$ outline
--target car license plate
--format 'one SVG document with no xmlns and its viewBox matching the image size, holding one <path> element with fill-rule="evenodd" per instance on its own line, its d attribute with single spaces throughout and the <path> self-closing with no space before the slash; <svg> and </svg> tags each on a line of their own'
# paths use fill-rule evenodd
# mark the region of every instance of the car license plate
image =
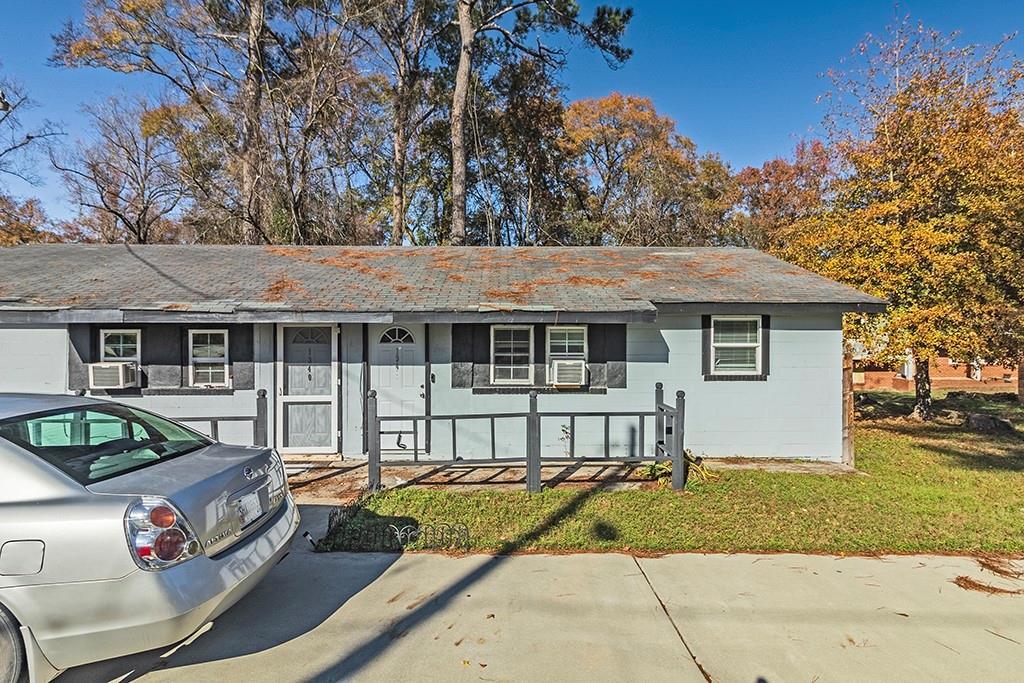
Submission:
<svg viewBox="0 0 1024 683">
<path fill-rule="evenodd" d="M 237 501 L 240 525 L 243 528 L 260 517 L 263 512 L 259 497 L 258 492 L 254 492 L 243 496 Z"/>
</svg>

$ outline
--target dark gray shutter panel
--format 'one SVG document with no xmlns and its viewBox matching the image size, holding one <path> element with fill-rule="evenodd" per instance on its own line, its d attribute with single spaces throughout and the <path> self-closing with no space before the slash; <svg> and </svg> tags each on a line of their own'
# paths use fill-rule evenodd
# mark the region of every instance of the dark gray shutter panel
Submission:
<svg viewBox="0 0 1024 683">
<path fill-rule="evenodd" d="M 491 361 L 490 352 L 490 325 L 481 323 L 472 325 L 473 329 L 473 387 L 485 387 L 490 386 L 490 365 Z"/>
<path fill-rule="evenodd" d="M 711 347 L 712 343 L 711 333 L 712 335 L 711 325 L 712 315 L 702 315 L 701 319 L 702 341 L 702 351 L 701 355 L 702 361 L 702 373 L 705 378 L 711 375 L 711 369 L 712 361 L 711 357 L 712 353 Z"/>
<path fill-rule="evenodd" d="M 232 387 L 241 390 L 250 390 L 255 388 L 254 337 L 254 325 L 249 324 L 229 325 L 229 359 L 232 376 Z M 186 358 L 185 376 L 185 383 L 187 383 L 187 360 Z M 186 348 L 186 353 L 190 352 Z"/>
<path fill-rule="evenodd" d="M 533 329 L 534 353 L 534 385 L 539 386 L 544 386 L 547 382 L 547 336 L 546 332 L 547 326 L 544 324 L 534 324 Z"/>
<path fill-rule="evenodd" d="M 148 388 L 179 388 L 187 384 L 188 367 L 188 349 L 182 353 L 183 346 L 187 345 L 188 328 L 180 325 L 167 325 L 153 324 L 141 326 L 141 361 L 146 379 L 144 385 Z"/>
<path fill-rule="evenodd" d="M 452 378 L 451 382 L 452 388 L 469 388 L 473 387 L 474 367 L 474 329 L 475 325 L 454 323 L 451 327 L 451 340 Z"/>
<path fill-rule="evenodd" d="M 627 326 L 623 324 L 589 324 L 588 329 L 588 362 L 590 373 L 590 385 L 594 387 L 626 388 L 626 366 Z"/>
<path fill-rule="evenodd" d="M 98 330 L 93 334 L 93 325 L 80 323 L 68 325 L 69 342 L 68 365 L 68 389 L 72 391 L 89 389 L 88 364 L 96 360 L 98 352 L 98 343 L 95 338 L 99 335 Z"/>
<path fill-rule="evenodd" d="M 761 351 L 762 355 L 761 362 L 761 376 L 766 378 L 770 373 L 770 345 L 771 315 L 761 315 L 761 335 L 762 347 Z"/>
</svg>

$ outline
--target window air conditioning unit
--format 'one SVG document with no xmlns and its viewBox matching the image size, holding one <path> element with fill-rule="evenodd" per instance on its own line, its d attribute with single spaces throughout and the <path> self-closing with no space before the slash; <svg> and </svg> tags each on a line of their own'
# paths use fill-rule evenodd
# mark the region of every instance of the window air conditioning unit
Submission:
<svg viewBox="0 0 1024 683">
<path fill-rule="evenodd" d="M 580 386 L 586 383 L 586 372 L 587 374 L 586 362 L 582 360 L 554 360 L 552 363 L 552 384 L 556 386 Z"/>
<path fill-rule="evenodd" d="M 136 364 L 132 362 L 102 362 L 89 364 L 89 384 L 91 389 L 118 389 L 138 387 L 138 370 Z"/>
</svg>

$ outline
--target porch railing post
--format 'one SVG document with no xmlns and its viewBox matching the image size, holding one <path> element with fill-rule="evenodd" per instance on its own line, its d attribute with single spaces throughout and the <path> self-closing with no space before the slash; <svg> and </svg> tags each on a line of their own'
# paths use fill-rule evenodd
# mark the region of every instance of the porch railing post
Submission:
<svg viewBox="0 0 1024 683">
<path fill-rule="evenodd" d="M 380 470 L 380 423 L 377 412 L 378 408 L 376 391 L 371 389 L 367 394 L 366 411 L 368 433 L 367 437 L 368 449 L 368 488 L 372 491 L 379 490 L 381 481 Z"/>
<path fill-rule="evenodd" d="M 655 386 L 655 401 L 654 405 L 655 417 L 655 456 L 658 456 L 658 445 L 664 442 L 665 438 L 665 421 L 664 414 L 661 407 L 664 402 L 664 388 L 662 383 L 658 382 Z"/>
<path fill-rule="evenodd" d="M 685 486 L 688 474 L 688 462 L 685 456 L 684 447 L 685 392 L 677 390 L 676 395 L 673 430 L 672 435 L 672 487 L 676 490 L 682 490 Z"/>
<path fill-rule="evenodd" d="M 538 411 L 537 391 L 531 391 L 529 395 L 529 413 L 527 417 L 527 465 L 526 480 L 528 492 L 535 493 L 540 492 L 541 486 L 540 451 L 541 451 L 540 418 Z"/>
<path fill-rule="evenodd" d="M 259 446 L 268 446 L 268 422 L 267 399 L 267 392 L 264 388 L 257 391 L 256 414 L 254 425 L 254 445 Z"/>
</svg>

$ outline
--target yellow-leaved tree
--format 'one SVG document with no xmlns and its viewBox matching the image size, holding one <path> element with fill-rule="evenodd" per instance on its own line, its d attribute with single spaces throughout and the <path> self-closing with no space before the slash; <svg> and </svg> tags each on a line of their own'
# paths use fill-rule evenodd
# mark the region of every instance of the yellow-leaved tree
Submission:
<svg viewBox="0 0 1024 683">
<path fill-rule="evenodd" d="M 851 331 L 878 360 L 896 361 L 910 353 L 915 361 L 915 414 L 925 419 L 932 415 L 929 359 L 941 351 L 958 358 L 996 361 L 1020 352 L 1021 294 L 1024 290 L 1024 259 L 1021 236 L 1024 217 L 1024 127 L 1022 123 L 1022 65 L 1008 53 L 1005 42 L 988 49 L 959 45 L 957 34 L 941 34 L 903 20 L 880 39 L 869 35 L 856 50 L 853 70 L 830 73 L 834 88 L 827 96 L 832 108 L 827 123 L 831 145 L 840 163 L 823 209 L 789 226 L 784 255 L 816 271 L 887 299 L 891 305 L 886 315 L 852 320 Z"/>
</svg>

